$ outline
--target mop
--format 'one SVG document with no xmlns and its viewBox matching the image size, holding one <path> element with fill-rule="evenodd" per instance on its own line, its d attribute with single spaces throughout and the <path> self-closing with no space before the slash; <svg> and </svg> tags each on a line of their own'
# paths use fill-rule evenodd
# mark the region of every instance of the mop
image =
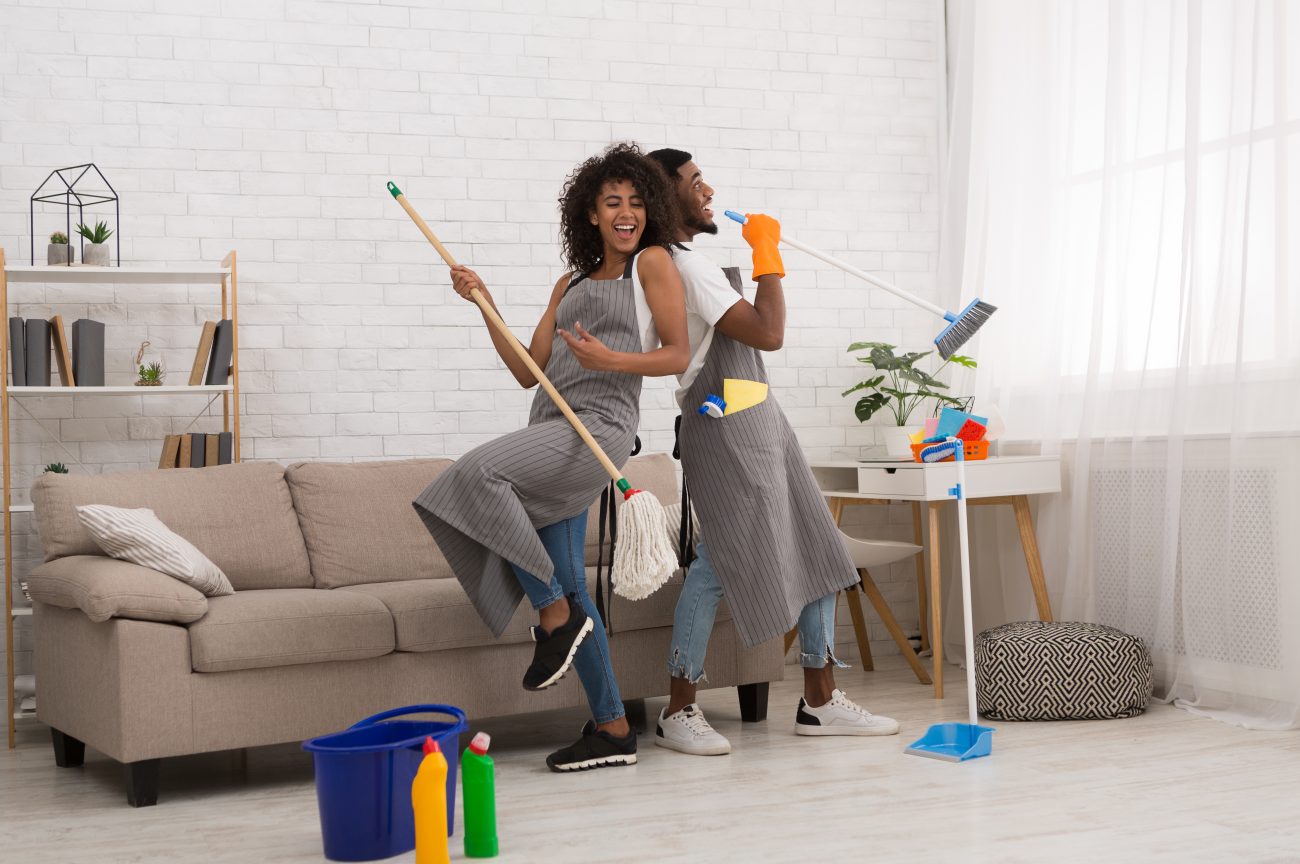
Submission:
<svg viewBox="0 0 1300 864">
<path fill-rule="evenodd" d="M 955 762 L 964 761 L 991 754 L 993 727 L 981 726 L 978 721 L 976 681 L 968 538 L 966 491 L 964 471 L 964 441 L 955 437 L 948 437 L 946 441 L 934 444 L 935 458 L 943 458 L 951 452 L 956 462 L 957 485 L 947 491 L 957 499 L 964 620 L 969 723 L 941 723 L 932 725 L 922 737 L 906 748 L 905 753 Z M 943 638 L 940 633 L 933 638 Z"/>
<path fill-rule="evenodd" d="M 633 489 L 516 337 L 479 291 L 471 288 L 471 297 L 495 328 L 501 333 L 586 444 L 624 495 L 625 503 L 619 515 L 622 524 L 612 569 L 613 590 L 627 599 L 638 600 L 649 596 L 669 579 L 678 566 L 676 549 L 670 540 L 664 509 L 652 493 Z M 398 188 L 390 181 L 387 188 L 448 265 L 456 267 L 456 262 Z"/>
<path fill-rule="evenodd" d="M 942 357 L 947 360 L 979 330 L 997 308 L 975 297 L 959 314 L 948 311 L 937 305 L 916 296 L 833 257 L 826 253 L 782 235 L 781 242 L 832 265 L 843 271 L 859 278 L 939 316 L 950 322 L 933 341 Z M 726 210 L 724 215 L 744 225 L 747 220 L 745 216 L 732 210 Z"/>
</svg>

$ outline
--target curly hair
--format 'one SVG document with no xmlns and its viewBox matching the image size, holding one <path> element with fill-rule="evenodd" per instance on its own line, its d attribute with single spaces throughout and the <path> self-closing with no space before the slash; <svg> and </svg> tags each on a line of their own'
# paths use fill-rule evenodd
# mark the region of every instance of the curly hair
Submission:
<svg viewBox="0 0 1300 864">
<path fill-rule="evenodd" d="M 625 180 L 632 183 L 645 204 L 646 222 L 637 251 L 653 246 L 669 247 L 676 237 L 678 218 L 677 197 L 667 176 L 658 164 L 645 156 L 635 143 L 618 143 L 578 165 L 565 181 L 560 198 L 562 257 L 577 273 L 590 273 L 597 269 L 604 257 L 604 248 L 599 229 L 590 222 L 589 216 L 605 183 Z"/>
</svg>

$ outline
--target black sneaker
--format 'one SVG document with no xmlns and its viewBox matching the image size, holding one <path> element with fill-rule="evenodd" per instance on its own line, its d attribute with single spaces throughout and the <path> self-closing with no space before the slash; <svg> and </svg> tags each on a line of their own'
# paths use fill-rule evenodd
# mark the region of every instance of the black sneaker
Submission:
<svg viewBox="0 0 1300 864">
<path fill-rule="evenodd" d="M 534 658 L 523 678 L 523 688 L 530 691 L 540 691 L 557 683 L 569 669 L 581 643 L 594 627 L 594 622 L 586 613 L 574 594 L 568 596 L 570 607 L 570 615 L 567 622 L 548 634 L 537 626 L 531 628 L 535 644 Z"/>
<path fill-rule="evenodd" d="M 547 765 L 554 772 L 582 771 L 599 768 L 636 764 L 637 739 L 635 729 L 630 729 L 626 737 L 618 738 L 596 728 L 595 722 L 589 720 L 583 728 L 581 738 L 573 744 L 547 756 Z"/>
</svg>

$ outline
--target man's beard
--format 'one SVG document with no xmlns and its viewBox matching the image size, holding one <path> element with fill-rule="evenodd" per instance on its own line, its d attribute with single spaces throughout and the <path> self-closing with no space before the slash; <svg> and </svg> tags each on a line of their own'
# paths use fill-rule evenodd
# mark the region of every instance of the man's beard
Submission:
<svg viewBox="0 0 1300 864">
<path fill-rule="evenodd" d="M 687 227 L 696 234 L 701 233 L 716 235 L 719 230 L 717 224 L 708 222 L 702 214 L 694 214 L 685 220 Z"/>
</svg>

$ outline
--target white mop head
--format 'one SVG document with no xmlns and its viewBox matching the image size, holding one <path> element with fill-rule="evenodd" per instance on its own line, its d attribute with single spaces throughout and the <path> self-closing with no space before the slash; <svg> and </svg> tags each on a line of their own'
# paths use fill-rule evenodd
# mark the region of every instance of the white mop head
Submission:
<svg viewBox="0 0 1300 864">
<path fill-rule="evenodd" d="M 611 575 L 612 588 L 615 593 L 630 600 L 645 599 L 666 583 L 678 566 L 677 551 L 670 538 L 664 508 L 652 493 L 641 490 L 625 500 L 618 513 L 619 529 Z"/>
</svg>

